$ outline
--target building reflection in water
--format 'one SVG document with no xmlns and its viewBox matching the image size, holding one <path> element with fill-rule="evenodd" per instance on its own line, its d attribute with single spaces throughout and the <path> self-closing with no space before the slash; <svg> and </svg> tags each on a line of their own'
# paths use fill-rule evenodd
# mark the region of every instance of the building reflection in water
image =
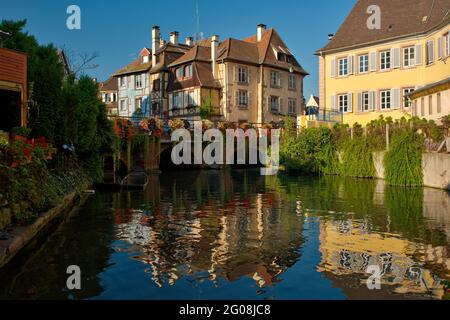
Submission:
<svg viewBox="0 0 450 320">
<path fill-rule="evenodd" d="M 383 181 L 376 181 L 373 203 L 385 206 L 385 215 L 381 221 L 372 215 L 362 208 L 355 207 L 356 211 L 345 217 L 323 218 L 320 222 L 320 250 L 322 258 L 317 270 L 324 273 L 336 284 L 340 286 L 349 298 L 370 298 L 369 291 L 360 289 L 366 286 L 369 275 L 365 273 L 369 265 L 380 266 L 382 288 L 389 293 L 428 296 L 439 300 L 444 294 L 442 280 L 449 278 L 450 262 L 448 237 L 450 228 L 450 197 L 446 192 L 432 189 L 420 189 L 415 190 L 386 187 Z M 408 206 L 408 200 L 421 201 L 423 192 L 423 206 Z M 359 284 L 351 281 L 344 282 L 341 280 L 359 275 Z M 422 230 L 414 233 L 413 225 L 424 226 Z M 380 212 L 380 208 L 374 211 Z"/>
<path fill-rule="evenodd" d="M 148 264 L 146 271 L 158 286 L 173 285 L 183 276 L 193 276 L 200 280 L 205 277 L 217 284 L 221 277 L 230 283 L 243 277 L 251 277 L 260 288 L 270 286 L 277 281 L 277 277 L 293 265 L 300 259 L 299 249 L 302 245 L 303 221 L 296 203 L 291 203 L 265 185 L 265 177 L 258 176 L 258 172 L 213 172 L 194 173 L 187 184 L 175 179 L 165 179 L 168 183 L 158 181 L 155 176 L 144 197 L 150 200 L 146 209 L 116 209 L 115 213 L 119 238 L 132 245 L 127 250 L 141 253 L 134 258 Z M 118 194 L 117 202 L 130 200 Z"/>
<path fill-rule="evenodd" d="M 311 233 L 303 225 L 310 219 L 318 220 L 320 263 L 314 267 L 350 298 L 363 298 L 404 296 L 439 298 L 443 295 L 441 280 L 449 278 L 450 262 L 449 258 L 450 198 L 447 193 L 437 190 L 387 187 L 382 181 L 366 181 L 328 177 L 318 179 L 307 177 L 261 177 L 257 171 L 211 171 L 207 172 L 183 173 L 181 177 L 165 174 L 163 180 L 155 176 L 144 194 L 116 195 L 114 206 L 118 237 L 128 245 L 114 249 L 136 253 L 135 259 L 147 265 L 145 270 L 159 287 L 172 286 L 185 276 L 198 281 L 209 280 L 219 286 L 221 280 L 232 282 L 248 276 L 261 288 L 272 286 L 283 279 L 283 274 L 301 259 L 301 251 Z M 378 265 L 382 271 L 382 291 L 377 293 L 370 292 L 365 285 L 369 275 L 365 272 L 369 265 Z"/>
</svg>

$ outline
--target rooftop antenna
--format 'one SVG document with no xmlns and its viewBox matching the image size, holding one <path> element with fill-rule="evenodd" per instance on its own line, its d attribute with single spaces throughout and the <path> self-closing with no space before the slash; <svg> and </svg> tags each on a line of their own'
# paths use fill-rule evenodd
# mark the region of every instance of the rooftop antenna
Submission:
<svg viewBox="0 0 450 320">
<path fill-rule="evenodd" d="M 196 6 L 196 33 L 195 40 L 197 41 L 202 40 L 203 36 L 203 34 L 204 33 L 200 32 L 200 20 L 199 7 L 198 0 L 196 0 L 195 4 Z"/>
</svg>

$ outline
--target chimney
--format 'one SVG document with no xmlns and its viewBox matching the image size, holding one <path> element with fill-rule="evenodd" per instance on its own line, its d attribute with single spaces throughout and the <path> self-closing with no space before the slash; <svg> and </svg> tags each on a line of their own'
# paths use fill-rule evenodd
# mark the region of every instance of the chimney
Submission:
<svg viewBox="0 0 450 320">
<path fill-rule="evenodd" d="M 152 29 L 152 65 L 154 66 L 156 65 L 157 57 L 156 52 L 159 47 L 160 43 L 160 27 L 158 26 L 154 26 Z"/>
<path fill-rule="evenodd" d="M 165 46 L 166 45 L 166 41 L 165 40 L 161 38 L 160 41 L 159 47 L 161 48 Z"/>
<path fill-rule="evenodd" d="M 219 41 L 219 36 L 215 35 L 216 36 L 212 36 L 211 41 L 211 55 L 212 67 L 212 71 L 214 78 L 217 78 L 217 68 L 216 64 L 217 56 Z"/>
<path fill-rule="evenodd" d="M 174 45 L 178 45 L 179 41 L 179 32 L 175 31 L 170 33 L 170 43 Z"/>
<path fill-rule="evenodd" d="M 186 45 L 190 46 L 190 48 L 193 44 L 193 37 L 187 37 L 186 40 Z"/>
<path fill-rule="evenodd" d="M 328 34 L 328 40 L 330 41 L 334 38 L 334 34 Z"/>
<path fill-rule="evenodd" d="M 260 42 L 263 36 L 265 31 L 266 31 L 267 26 L 263 24 L 259 24 L 257 27 L 257 42 Z"/>
</svg>

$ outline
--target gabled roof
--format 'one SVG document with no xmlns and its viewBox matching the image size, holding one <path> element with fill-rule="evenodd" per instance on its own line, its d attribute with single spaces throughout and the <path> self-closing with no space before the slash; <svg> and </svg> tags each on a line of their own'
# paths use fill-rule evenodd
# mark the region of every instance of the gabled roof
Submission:
<svg viewBox="0 0 450 320">
<path fill-rule="evenodd" d="M 448 24 L 450 20 L 450 0 L 416 0 L 408 2 L 404 0 L 359 0 L 350 13 L 332 40 L 325 46 L 317 51 L 316 54 L 346 50 L 350 48 L 382 42 L 415 35 L 425 34 L 442 25 Z M 381 13 L 381 30 L 370 30 L 367 26 L 367 21 L 370 16 L 367 12 L 368 7 L 372 5 L 376 5 L 380 7 Z"/>
<path fill-rule="evenodd" d="M 194 61 L 212 62 L 211 61 L 211 47 L 207 46 L 206 42 L 201 45 L 198 44 L 193 47 L 182 56 L 170 64 L 169 67 L 172 67 L 180 65 L 186 63 Z"/>
<path fill-rule="evenodd" d="M 159 56 L 159 60 L 157 64 L 150 69 L 151 74 L 158 73 L 162 71 L 168 70 L 168 65 L 175 61 L 177 59 L 191 49 L 191 47 L 187 45 L 180 43 L 177 46 L 169 42 L 163 45 L 163 46 L 156 50 L 156 54 Z"/>
<path fill-rule="evenodd" d="M 113 77 L 110 77 L 109 79 L 104 82 L 100 83 L 99 88 L 100 91 L 116 91 L 118 90 L 118 86 L 117 79 Z"/>
<path fill-rule="evenodd" d="M 179 81 L 172 72 L 171 72 L 167 90 L 168 92 L 189 88 L 195 87 L 216 88 L 221 88 L 220 84 L 213 76 L 212 71 L 212 67 L 210 62 L 198 61 L 194 61 L 192 64 L 193 70 L 193 74 L 191 78 L 184 80 Z"/>
<path fill-rule="evenodd" d="M 126 66 L 120 69 L 112 75 L 115 77 L 123 75 L 138 73 L 146 72 L 149 71 L 152 65 L 152 60 L 150 56 L 149 58 L 149 62 L 145 63 L 143 63 L 143 56 L 147 55 L 151 56 L 151 50 L 147 48 L 143 48 L 140 53 L 139 57 L 135 60 L 130 63 Z"/>
</svg>

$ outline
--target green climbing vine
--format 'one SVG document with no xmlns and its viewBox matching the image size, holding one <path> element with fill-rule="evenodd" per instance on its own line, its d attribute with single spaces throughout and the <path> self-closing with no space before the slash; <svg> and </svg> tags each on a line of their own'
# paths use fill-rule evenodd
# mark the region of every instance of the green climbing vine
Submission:
<svg viewBox="0 0 450 320">
<path fill-rule="evenodd" d="M 398 132 L 393 136 L 389 151 L 386 153 L 384 161 L 385 171 L 385 177 L 387 182 L 392 185 L 411 186 L 423 186 L 422 155 L 424 148 L 424 137 L 411 130 Z"/>
</svg>

